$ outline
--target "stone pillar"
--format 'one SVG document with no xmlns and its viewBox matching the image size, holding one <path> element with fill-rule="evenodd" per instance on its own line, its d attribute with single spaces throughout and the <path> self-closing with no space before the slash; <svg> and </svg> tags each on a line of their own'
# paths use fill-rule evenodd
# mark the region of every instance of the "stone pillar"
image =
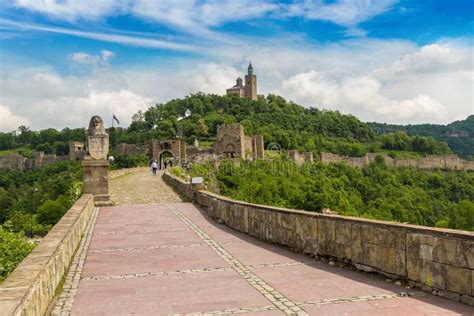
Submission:
<svg viewBox="0 0 474 316">
<path fill-rule="evenodd" d="M 107 157 L 109 146 L 109 137 L 104 128 L 103 120 L 98 116 L 92 116 L 89 126 L 87 142 L 87 154 L 82 162 L 83 170 L 83 187 L 84 193 L 91 194 L 94 196 L 94 202 L 96 206 L 108 206 L 112 205 L 109 194 L 108 168 L 109 164 Z"/>
</svg>

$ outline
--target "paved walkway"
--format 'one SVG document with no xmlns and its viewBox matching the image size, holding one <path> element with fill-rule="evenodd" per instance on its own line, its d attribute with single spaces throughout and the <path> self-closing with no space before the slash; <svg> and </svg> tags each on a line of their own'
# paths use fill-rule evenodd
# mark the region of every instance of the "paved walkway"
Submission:
<svg viewBox="0 0 474 316">
<path fill-rule="evenodd" d="M 214 222 L 192 204 L 180 202 L 179 197 L 162 182 L 160 177 L 152 177 L 146 171 L 117 178 L 112 181 L 112 192 L 119 206 L 102 208 L 97 212 L 81 245 L 53 314 L 92 315 L 163 315 L 174 314 L 215 315 L 241 313 L 252 315 L 386 315 L 468 315 L 473 313 L 470 307 L 387 283 L 378 278 L 332 266 L 274 245 L 266 244 Z M 416 294 L 409 297 L 398 296 L 401 291 Z M 126 205 L 136 201 L 150 204 L 140 205 Z"/>
</svg>

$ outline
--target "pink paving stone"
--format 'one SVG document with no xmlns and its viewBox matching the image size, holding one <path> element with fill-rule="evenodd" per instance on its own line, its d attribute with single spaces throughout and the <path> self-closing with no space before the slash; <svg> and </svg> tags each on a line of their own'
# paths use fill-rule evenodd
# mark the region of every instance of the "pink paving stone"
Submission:
<svg viewBox="0 0 474 316">
<path fill-rule="evenodd" d="M 87 254 L 87 260 L 84 266 L 82 276 L 86 277 L 102 275 L 111 275 L 141 273 L 152 272 L 173 271 L 180 270 L 209 268 L 230 267 L 225 261 L 216 255 L 214 251 L 204 244 L 200 246 L 180 248 L 144 250 L 123 251 L 115 252 L 91 253 Z"/>
<path fill-rule="evenodd" d="M 204 242 L 164 205 L 138 205 L 106 208 L 100 210 L 82 276 L 113 275 L 135 273 L 197 269 L 228 266 L 216 253 L 207 246 L 115 252 L 96 253 L 92 250 L 154 246 L 199 244 Z M 272 304 L 235 272 L 230 270 L 201 273 L 106 280 L 82 279 L 73 307 L 73 315 L 118 315 L 129 314 L 152 315 L 214 311 L 235 308 L 268 306 Z M 315 262 L 310 258 L 278 246 L 266 244 L 251 237 L 214 222 L 205 214 L 190 203 L 176 203 L 172 204 L 241 262 L 247 265 L 300 262 L 305 264 L 286 267 L 250 268 L 261 278 L 293 301 L 304 301 L 398 292 L 405 289 L 366 275 Z M 470 314 L 470 307 L 429 295 L 425 296 L 305 307 L 310 315 L 412 315 L 441 315 Z M 252 313 L 247 315 L 280 315 L 280 311 Z M 189 229 L 178 231 L 146 232 L 152 229 Z"/>
<path fill-rule="evenodd" d="M 254 241 L 250 243 L 246 242 L 244 247 L 238 243 L 233 243 L 225 244 L 225 247 L 230 253 L 241 261 L 248 265 L 270 264 L 281 263 L 292 263 L 296 264 L 304 262 L 309 263 L 315 261 L 310 258 L 293 253 L 274 245 L 267 244 L 258 241 Z"/>
<path fill-rule="evenodd" d="M 185 313 L 215 311 L 233 308 L 266 306 L 270 303 L 232 270 L 222 272 L 213 272 L 195 275 L 177 275 L 155 278 L 140 278 L 113 280 L 82 280 L 77 293 L 71 315 L 122 315 L 127 314 L 150 315 L 164 315 L 176 313 Z"/>
<path fill-rule="evenodd" d="M 308 301 L 337 298 L 392 293 L 402 289 L 380 281 L 376 282 L 368 277 L 364 278 L 361 274 L 336 268 L 332 269 L 324 264 L 318 265 L 303 265 L 283 267 L 275 267 L 251 268 L 256 274 L 272 286 L 280 290 L 289 298 L 294 301 Z"/>
<path fill-rule="evenodd" d="M 136 234 L 99 235 L 93 235 L 90 246 L 90 250 L 99 250 L 108 249 L 127 248 L 137 247 L 158 246 L 183 245 L 188 245 L 194 243 L 200 243 L 201 239 L 193 232 L 189 230 L 183 231 L 171 231 Z"/>
</svg>

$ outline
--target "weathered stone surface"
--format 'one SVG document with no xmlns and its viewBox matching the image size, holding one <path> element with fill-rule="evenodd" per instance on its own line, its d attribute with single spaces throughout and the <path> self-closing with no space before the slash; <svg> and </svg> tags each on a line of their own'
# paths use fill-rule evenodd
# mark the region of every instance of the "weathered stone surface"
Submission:
<svg viewBox="0 0 474 316">
<path fill-rule="evenodd" d="M 457 293 L 452 292 L 444 290 L 441 290 L 437 292 L 437 296 L 438 295 L 445 298 L 455 301 L 459 301 L 461 297 L 461 295 Z"/>
<path fill-rule="evenodd" d="M 388 236 L 388 232 L 386 229 L 380 228 L 375 228 L 374 233 L 374 244 L 379 245 L 385 246 L 387 244 Z"/>
<path fill-rule="evenodd" d="M 433 246 L 422 244 L 420 246 L 419 258 L 423 260 L 429 261 L 433 261 Z"/>
<path fill-rule="evenodd" d="M 461 240 L 457 245 L 456 250 L 456 254 L 455 258 L 456 266 L 472 269 L 474 269 L 474 242 L 465 241 Z"/>
<path fill-rule="evenodd" d="M 450 266 L 446 266 L 446 288 L 451 291 L 456 293 L 463 294 L 471 294 L 472 289 L 471 274 L 471 270 L 469 269 L 459 268 Z"/>
<path fill-rule="evenodd" d="M 421 261 L 420 278 L 421 282 L 428 286 L 433 287 L 439 289 L 446 289 L 446 266 L 442 264 L 438 263 L 431 262 L 425 261 Z"/>
<path fill-rule="evenodd" d="M 474 297 L 467 295 L 461 295 L 460 300 L 462 303 L 472 306 L 474 306 Z"/>
<path fill-rule="evenodd" d="M 342 244 L 347 246 L 350 245 L 351 239 L 351 224 L 340 221 L 336 221 L 335 224 L 335 242 L 339 244 Z"/>
<path fill-rule="evenodd" d="M 389 247 L 404 250 L 406 246 L 406 233 L 402 231 L 393 230 L 389 230 L 387 234 L 387 244 Z"/>
<path fill-rule="evenodd" d="M 455 261 L 457 242 L 455 239 L 440 238 L 435 238 L 434 241 L 433 256 L 433 260 L 436 262 L 453 265 L 455 264 Z"/>
<path fill-rule="evenodd" d="M 361 227 L 360 225 L 355 224 L 351 225 L 351 260 L 355 262 L 362 262 L 363 260 L 362 236 Z"/>
<path fill-rule="evenodd" d="M 392 248 L 380 247 L 379 253 L 382 255 L 379 258 L 379 262 L 378 266 L 384 271 L 393 274 L 401 276 L 406 276 L 405 255 L 405 251 L 399 250 Z"/>
<path fill-rule="evenodd" d="M 365 243 L 369 243 L 373 244 L 374 242 L 374 227 L 370 226 L 362 226 L 361 230 L 362 232 L 362 242 Z"/>
</svg>

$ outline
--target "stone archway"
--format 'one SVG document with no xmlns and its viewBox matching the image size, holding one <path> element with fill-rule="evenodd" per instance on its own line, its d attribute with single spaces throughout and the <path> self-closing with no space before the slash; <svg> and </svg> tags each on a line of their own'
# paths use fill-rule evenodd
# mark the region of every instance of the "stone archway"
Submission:
<svg viewBox="0 0 474 316">
<path fill-rule="evenodd" d="M 231 158 L 237 157 L 236 156 L 236 150 L 234 145 L 232 144 L 227 144 L 225 147 L 224 152 L 225 156 Z"/>
<path fill-rule="evenodd" d="M 152 140 L 149 147 L 149 154 L 150 159 L 155 159 L 159 164 L 160 169 L 162 169 L 162 161 L 161 157 L 162 153 L 166 152 L 170 153 L 173 161 L 173 166 L 179 166 L 186 163 L 186 144 L 184 140 L 180 139 L 169 139 L 167 140 Z"/>
<path fill-rule="evenodd" d="M 175 165 L 175 158 L 172 152 L 168 150 L 163 150 L 165 151 L 160 152 L 159 157 L 159 170 L 163 170 L 166 169 L 165 166 L 169 168 L 171 165 L 171 167 Z M 166 165 L 165 163 L 166 161 Z"/>
</svg>

